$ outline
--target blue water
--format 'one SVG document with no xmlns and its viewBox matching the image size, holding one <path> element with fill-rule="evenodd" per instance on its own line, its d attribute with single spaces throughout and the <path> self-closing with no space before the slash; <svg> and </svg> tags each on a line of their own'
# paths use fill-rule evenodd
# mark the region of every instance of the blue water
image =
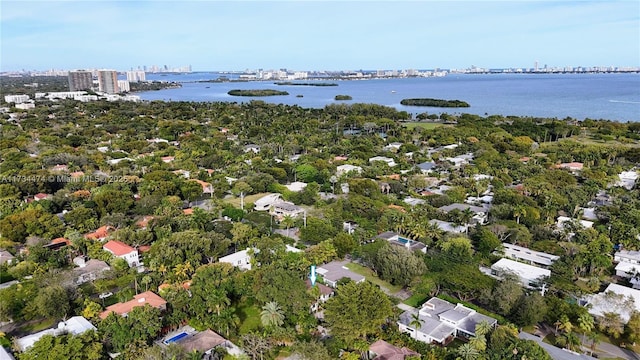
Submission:
<svg viewBox="0 0 640 360">
<path fill-rule="evenodd" d="M 333 103 L 373 103 L 389 106 L 415 114 L 424 112 L 433 113 L 468 113 L 480 115 L 506 115 L 563 118 L 569 117 L 580 120 L 587 118 L 623 121 L 640 121 L 640 73 L 617 74 L 451 74 L 444 77 L 331 81 L 340 85 L 331 87 L 303 86 L 278 86 L 272 81 L 261 81 L 230 83 L 196 83 L 191 81 L 218 78 L 219 73 L 191 73 L 162 76 L 158 74 L 147 74 L 147 80 L 183 81 L 183 88 L 139 93 L 143 100 L 247 102 L 253 100 L 294 105 L 309 108 L 320 108 Z M 403 98 L 421 98 L 461 99 L 471 104 L 470 108 L 456 109 L 404 106 L 399 104 Z M 286 91 L 291 95 L 253 98 L 229 96 L 227 92 L 233 89 L 274 89 Z M 350 101 L 335 101 L 334 97 L 339 94 L 349 95 L 354 99 Z M 304 97 L 298 98 L 298 93 Z"/>
<path fill-rule="evenodd" d="M 188 336 L 188 334 L 184 332 L 181 333 L 176 335 L 171 338 L 164 341 L 163 343 L 166 345 L 178 341 L 183 338 L 187 336 Z"/>
<path fill-rule="evenodd" d="M 411 240 L 401 237 L 398 237 L 398 242 L 399 242 L 403 244 L 411 243 Z"/>
</svg>

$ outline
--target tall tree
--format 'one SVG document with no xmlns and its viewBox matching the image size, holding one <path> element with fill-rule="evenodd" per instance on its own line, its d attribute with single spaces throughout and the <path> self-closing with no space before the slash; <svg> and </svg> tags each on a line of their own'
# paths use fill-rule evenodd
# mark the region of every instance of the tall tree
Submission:
<svg viewBox="0 0 640 360">
<path fill-rule="evenodd" d="M 337 295 L 329 299 L 325 305 L 325 319 L 331 328 L 332 334 L 350 343 L 359 339 L 365 339 L 367 336 L 381 331 L 381 327 L 393 313 L 391 303 L 387 296 L 377 287 L 369 282 L 356 283 L 354 282 L 349 282 L 337 288 Z"/>
</svg>

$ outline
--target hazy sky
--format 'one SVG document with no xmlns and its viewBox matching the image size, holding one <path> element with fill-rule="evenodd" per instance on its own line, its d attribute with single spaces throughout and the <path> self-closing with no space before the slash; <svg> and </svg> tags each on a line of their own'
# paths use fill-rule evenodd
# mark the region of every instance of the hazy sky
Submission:
<svg viewBox="0 0 640 360">
<path fill-rule="evenodd" d="M 640 66 L 640 0 L 574 1 L 311 1 L 130 1 L 12 1 L 0 0 L 1 37 L 0 70 L 94 68 L 112 68 L 123 70 L 144 65 L 193 66 L 193 70 L 230 70 L 286 68 L 296 70 L 415 69 L 484 67 L 488 68 L 533 67 L 536 60 L 540 66 Z"/>
</svg>

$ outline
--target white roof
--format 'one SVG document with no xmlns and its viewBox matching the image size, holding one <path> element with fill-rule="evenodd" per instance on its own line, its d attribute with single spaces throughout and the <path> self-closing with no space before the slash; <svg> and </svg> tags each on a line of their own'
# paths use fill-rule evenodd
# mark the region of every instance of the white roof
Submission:
<svg viewBox="0 0 640 360">
<path fill-rule="evenodd" d="M 542 252 L 535 251 L 527 248 L 512 244 L 508 243 L 503 243 L 504 252 L 506 256 L 529 261 L 536 263 L 545 265 L 549 266 L 561 257 L 554 255 Z"/>
<path fill-rule="evenodd" d="M 455 226 L 453 223 L 439 220 L 435 219 L 433 219 L 428 222 L 433 225 L 433 224 L 437 225 L 439 229 L 446 232 L 457 233 L 462 233 L 466 231 L 466 228 L 463 226 Z"/>
<path fill-rule="evenodd" d="M 511 260 L 509 259 L 503 258 L 491 266 L 492 269 L 498 271 L 510 272 L 516 274 L 520 279 L 532 281 L 537 279 L 541 277 L 547 277 L 551 275 L 551 270 L 545 269 Z"/>
<path fill-rule="evenodd" d="M 97 330 L 88 320 L 81 316 L 76 316 L 69 319 L 65 322 L 60 322 L 57 328 L 47 329 L 34 334 L 32 334 L 16 340 L 17 344 L 21 351 L 24 351 L 29 348 L 43 336 L 48 335 L 56 336 L 64 333 L 68 333 L 74 335 L 78 335 L 91 330 Z"/>
<path fill-rule="evenodd" d="M 289 252 L 299 253 L 303 251 L 302 250 L 294 247 L 290 245 L 286 244 L 286 251 Z"/>
<path fill-rule="evenodd" d="M 307 183 L 297 181 L 285 186 L 287 189 L 293 192 L 299 192 L 306 188 L 307 187 Z"/>
<path fill-rule="evenodd" d="M 282 195 L 278 193 L 274 193 L 265 196 L 255 201 L 254 205 L 257 206 L 266 206 L 271 205 L 277 202 L 282 201 L 281 196 Z"/>
<path fill-rule="evenodd" d="M 557 219 L 557 224 L 559 228 L 564 228 L 563 224 L 568 221 L 573 220 L 575 220 L 571 218 L 563 216 L 559 216 Z M 585 220 L 576 220 L 577 221 L 578 221 L 581 226 L 585 228 L 592 228 L 594 222 Z"/>
<path fill-rule="evenodd" d="M 234 264 L 235 263 L 239 260 L 243 260 L 251 257 L 247 251 L 251 249 L 245 249 L 223 257 L 219 258 L 219 262 L 225 262 Z"/>
<path fill-rule="evenodd" d="M 624 272 L 632 275 L 640 272 L 640 264 L 634 264 L 626 262 L 621 262 L 617 264 L 615 268 L 616 272 L 619 271 L 624 271 Z"/>
<path fill-rule="evenodd" d="M 628 322 L 630 316 L 633 311 L 640 311 L 640 290 L 637 290 L 616 284 L 609 284 L 609 286 L 601 293 L 591 296 L 588 302 L 592 307 L 587 311 L 594 316 L 603 316 L 604 313 L 611 312 L 618 313 L 624 322 Z"/>
<path fill-rule="evenodd" d="M 630 250 L 620 250 L 614 254 L 614 258 L 619 258 L 619 260 L 616 259 L 615 261 L 621 261 L 630 260 L 640 262 L 640 251 Z"/>
<path fill-rule="evenodd" d="M 0 360 L 14 360 L 14 357 L 2 346 L 0 346 Z"/>
<path fill-rule="evenodd" d="M 355 170 L 360 171 L 363 169 L 359 166 L 352 165 L 348 164 L 344 164 L 336 167 L 337 170 L 340 171 L 346 172 Z"/>
</svg>

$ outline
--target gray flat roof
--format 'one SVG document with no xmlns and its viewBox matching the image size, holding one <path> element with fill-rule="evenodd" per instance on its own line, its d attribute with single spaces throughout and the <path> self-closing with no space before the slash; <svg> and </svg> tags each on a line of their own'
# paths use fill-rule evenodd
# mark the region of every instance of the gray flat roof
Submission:
<svg viewBox="0 0 640 360">
<path fill-rule="evenodd" d="M 349 262 L 347 261 L 334 261 L 329 263 L 319 266 L 317 270 L 325 279 L 332 281 L 337 281 L 345 277 L 349 278 L 356 282 L 363 281 L 365 277 L 349 270 L 345 265 Z"/>
</svg>

